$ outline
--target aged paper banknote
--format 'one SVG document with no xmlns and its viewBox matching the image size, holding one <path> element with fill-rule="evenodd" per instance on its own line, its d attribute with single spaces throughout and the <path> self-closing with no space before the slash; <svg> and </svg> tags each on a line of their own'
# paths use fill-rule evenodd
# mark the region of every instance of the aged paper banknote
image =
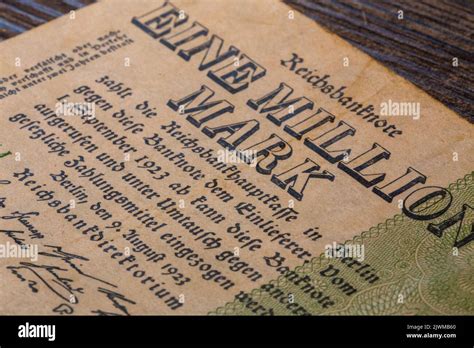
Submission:
<svg viewBox="0 0 474 348">
<path fill-rule="evenodd" d="M 278 1 L 111 0 L 99 2 L 0 44 L 0 313 L 73 315 L 194 314 L 297 315 L 322 314 L 474 314 L 474 248 L 473 125 L 353 47 Z"/>
</svg>

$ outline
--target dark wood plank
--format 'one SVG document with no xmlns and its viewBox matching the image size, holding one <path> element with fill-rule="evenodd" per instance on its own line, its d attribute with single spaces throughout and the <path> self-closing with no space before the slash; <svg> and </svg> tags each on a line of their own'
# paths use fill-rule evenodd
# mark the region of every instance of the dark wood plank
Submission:
<svg viewBox="0 0 474 348">
<path fill-rule="evenodd" d="M 383 0 L 283 0 L 288 4 L 313 19 L 326 28 L 340 36 L 418 86 L 474 124 L 474 0 L 399 0 L 395 1 Z M 60 15 L 94 2 L 94 0 L 0 0 L 0 41 L 11 37 L 42 24 Z M 459 67 L 452 66 L 453 58 L 458 58 Z M 403 20 L 398 18 L 398 10 L 403 10 Z"/>
<path fill-rule="evenodd" d="M 407 0 L 390 1 L 386 0 L 336 1 L 284 0 L 290 5 L 316 21 L 329 30 L 337 34 L 415 84 L 474 124 L 474 0 L 423 0 L 419 1 Z M 454 57 L 458 58 L 459 66 L 455 68 L 452 63 Z M 403 20 L 398 18 L 399 10 L 403 10 Z"/>
</svg>

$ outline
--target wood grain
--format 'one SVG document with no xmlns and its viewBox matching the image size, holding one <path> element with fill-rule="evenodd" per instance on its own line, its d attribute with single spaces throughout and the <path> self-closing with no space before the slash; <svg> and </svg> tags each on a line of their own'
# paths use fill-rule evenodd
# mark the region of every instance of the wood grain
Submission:
<svg viewBox="0 0 474 348">
<path fill-rule="evenodd" d="M 456 112 L 474 124 L 474 0 L 431 0 L 365 1 L 328 1 L 286 0 L 286 2 L 379 61 L 386 66 L 415 84 Z M 452 66 L 454 57 L 458 58 L 459 67 Z M 398 19 L 398 10 L 403 10 L 403 19 Z"/>
<path fill-rule="evenodd" d="M 399 0 L 395 1 L 381 0 L 345 0 L 341 1 L 327 0 L 283 0 L 288 4 L 373 57 L 389 68 L 412 82 L 440 101 L 463 117 L 474 124 L 474 0 Z M 0 41 L 14 36 L 31 29 L 63 14 L 94 2 L 94 0 L 0 0 Z M 457 58 L 459 63 L 457 67 L 453 67 L 453 58 Z M 403 11 L 403 19 L 399 19 L 399 10 Z"/>
</svg>

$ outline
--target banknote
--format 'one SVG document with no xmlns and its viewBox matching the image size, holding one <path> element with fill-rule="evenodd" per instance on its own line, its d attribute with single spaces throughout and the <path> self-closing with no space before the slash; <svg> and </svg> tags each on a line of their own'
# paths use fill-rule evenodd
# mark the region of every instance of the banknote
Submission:
<svg viewBox="0 0 474 348">
<path fill-rule="evenodd" d="M 270 0 L 172 0 L 105 0 L 80 9 L 0 44 L 0 315 L 474 315 L 474 132 L 472 124 L 367 55 L 282 2 Z"/>
</svg>

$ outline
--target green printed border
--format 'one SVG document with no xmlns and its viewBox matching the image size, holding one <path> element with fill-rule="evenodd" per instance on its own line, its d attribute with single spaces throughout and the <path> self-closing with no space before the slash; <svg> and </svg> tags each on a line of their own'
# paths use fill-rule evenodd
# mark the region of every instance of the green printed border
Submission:
<svg viewBox="0 0 474 348">
<path fill-rule="evenodd" d="M 474 242 L 459 250 L 460 258 L 449 257 L 457 234 L 457 229 L 447 230 L 441 239 L 426 230 L 429 221 L 416 221 L 403 214 L 398 214 L 343 243 L 352 243 L 373 242 L 375 249 L 383 251 L 376 258 L 381 264 L 394 260 L 393 266 L 399 274 L 388 281 L 364 289 L 353 298 L 348 299 L 342 307 L 324 310 L 315 306 L 308 312 L 318 315 L 466 315 L 474 315 Z M 453 196 L 452 204 L 446 215 L 434 220 L 440 222 L 460 211 L 464 203 L 474 202 L 474 171 L 447 187 Z M 270 304 L 276 315 L 287 315 L 292 314 L 259 287 L 246 294 L 263 305 Z M 211 315 L 253 315 L 251 311 L 245 308 L 243 303 L 236 299 L 207 314 Z M 306 275 L 327 265 L 331 262 L 323 253 L 304 265 L 297 266 L 293 271 L 299 275 Z M 293 285 L 282 275 L 268 283 L 279 289 L 285 290 Z M 299 290 L 292 289 L 296 298 Z M 375 241 L 380 236 L 384 236 L 383 240 Z M 301 297 L 305 298 L 304 294 L 300 292 Z M 402 248 L 397 248 L 395 242 Z"/>
</svg>

